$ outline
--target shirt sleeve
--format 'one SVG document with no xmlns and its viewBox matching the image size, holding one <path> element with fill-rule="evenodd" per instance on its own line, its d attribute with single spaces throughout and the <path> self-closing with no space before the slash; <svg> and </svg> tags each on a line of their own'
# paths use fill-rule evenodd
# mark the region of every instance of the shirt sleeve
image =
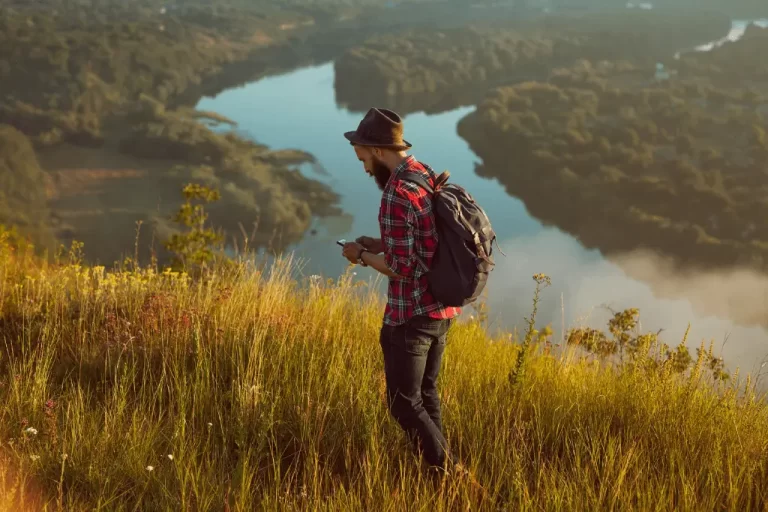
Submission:
<svg viewBox="0 0 768 512">
<path fill-rule="evenodd" d="M 402 277 L 411 277 L 416 267 L 415 239 L 416 217 L 411 202 L 401 195 L 400 191 L 396 190 L 385 197 L 382 205 L 383 209 L 382 213 L 381 234 L 384 251 L 385 262 L 390 271 Z"/>
</svg>

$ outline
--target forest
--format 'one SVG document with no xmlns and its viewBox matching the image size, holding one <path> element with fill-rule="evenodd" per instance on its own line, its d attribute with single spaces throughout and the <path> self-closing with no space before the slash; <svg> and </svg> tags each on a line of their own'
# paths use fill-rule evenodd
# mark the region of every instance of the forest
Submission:
<svg viewBox="0 0 768 512">
<path fill-rule="evenodd" d="M 473 112 L 459 122 L 458 132 L 484 161 L 476 172 L 499 180 L 510 193 L 521 198 L 532 214 L 577 236 L 586 245 L 610 254 L 645 247 L 660 250 L 684 264 L 728 267 L 740 265 L 764 269 L 768 266 L 768 229 L 763 221 L 768 213 L 768 103 L 765 64 L 754 59 L 768 49 L 768 30 L 752 26 L 743 39 L 714 50 L 682 56 L 678 64 L 670 69 L 672 78 L 657 82 L 629 62 L 594 62 L 585 60 L 574 66 L 554 70 L 546 80 L 526 82 L 493 90 Z"/>
<path fill-rule="evenodd" d="M 601 13 L 571 14 L 493 23 L 479 23 L 455 29 L 412 30 L 372 37 L 362 45 L 349 49 L 335 62 L 337 102 L 353 110 L 365 111 L 370 104 L 386 103 L 403 114 L 419 111 L 434 113 L 479 103 L 486 91 L 496 86 L 528 80 L 545 78 L 552 68 L 566 66 L 585 58 L 591 60 L 629 60 L 652 71 L 656 62 L 667 59 L 679 48 L 694 46 L 726 36 L 731 28 L 731 18 L 716 12 L 651 11 L 635 12 L 623 10 Z"/>
</svg>

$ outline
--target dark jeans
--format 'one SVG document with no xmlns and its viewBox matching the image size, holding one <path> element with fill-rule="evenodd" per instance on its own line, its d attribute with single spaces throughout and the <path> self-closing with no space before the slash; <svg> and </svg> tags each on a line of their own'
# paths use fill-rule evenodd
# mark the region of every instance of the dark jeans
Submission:
<svg viewBox="0 0 768 512">
<path fill-rule="evenodd" d="M 396 327 L 383 325 L 380 338 L 384 360 L 388 407 L 391 414 L 399 423 L 416 449 L 423 452 L 424 457 L 431 466 L 444 468 L 448 454 L 448 447 L 442 432 L 441 408 L 436 385 L 445 346 L 446 334 L 453 320 L 437 320 L 426 317 L 413 317 L 405 324 Z"/>
</svg>

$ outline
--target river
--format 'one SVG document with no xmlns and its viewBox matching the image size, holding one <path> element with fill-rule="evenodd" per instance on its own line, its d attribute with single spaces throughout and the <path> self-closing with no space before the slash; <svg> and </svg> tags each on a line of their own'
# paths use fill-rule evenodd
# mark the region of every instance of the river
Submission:
<svg viewBox="0 0 768 512">
<path fill-rule="evenodd" d="M 489 285 L 487 302 L 490 310 L 490 327 L 507 330 L 522 329 L 524 317 L 530 314 L 534 285 L 532 274 L 543 272 L 552 278 L 552 286 L 543 292 L 537 325 L 551 323 L 557 339 L 565 329 L 577 326 L 604 328 L 613 311 L 636 306 L 641 311 L 642 331 L 662 331 L 662 340 L 674 346 L 680 343 L 690 322 L 689 347 L 694 350 L 702 340 L 715 342 L 715 352 L 721 354 L 730 370 L 740 365 L 743 373 L 757 371 L 768 353 L 768 333 L 764 328 L 735 325 L 729 318 L 729 312 L 753 307 L 756 317 L 768 310 L 768 277 L 747 274 L 679 276 L 665 270 L 664 263 L 649 255 L 631 254 L 622 259 L 606 260 L 599 251 L 585 249 L 575 238 L 530 216 L 523 202 L 507 194 L 497 180 L 481 178 L 473 170 L 479 159 L 456 133 L 457 121 L 473 110 L 471 106 L 436 115 L 412 114 L 404 117 L 405 138 L 413 144 L 412 154 L 439 171 L 450 169 L 453 181 L 466 187 L 488 212 L 506 256 L 496 253 L 497 265 Z M 342 133 L 355 128 L 363 114 L 339 108 L 335 102 L 333 63 L 328 63 L 262 79 L 200 101 L 198 109 L 217 112 L 238 123 L 238 132 L 274 149 L 299 148 L 314 155 L 318 163 L 301 168 L 306 175 L 330 185 L 340 196 L 344 216 L 316 220 L 315 231 L 290 249 L 303 263 L 301 275 L 339 276 L 348 267 L 335 240 L 378 234 L 377 217 L 380 192 L 371 178 L 366 175 Z M 377 272 L 357 267 L 355 279 L 371 280 Z M 743 29 L 747 23 L 736 21 L 733 30 Z"/>
</svg>

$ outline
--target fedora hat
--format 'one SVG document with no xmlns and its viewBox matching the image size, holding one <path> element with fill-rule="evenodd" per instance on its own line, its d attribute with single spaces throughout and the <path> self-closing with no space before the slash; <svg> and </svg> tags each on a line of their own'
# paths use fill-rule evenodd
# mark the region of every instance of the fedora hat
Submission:
<svg viewBox="0 0 768 512">
<path fill-rule="evenodd" d="M 344 136 L 354 145 L 373 146 L 394 149 L 404 150 L 412 147 L 410 143 L 402 138 L 403 132 L 403 126 L 401 117 L 392 110 L 376 108 L 370 108 L 359 124 L 356 130 L 345 132 Z"/>
</svg>

